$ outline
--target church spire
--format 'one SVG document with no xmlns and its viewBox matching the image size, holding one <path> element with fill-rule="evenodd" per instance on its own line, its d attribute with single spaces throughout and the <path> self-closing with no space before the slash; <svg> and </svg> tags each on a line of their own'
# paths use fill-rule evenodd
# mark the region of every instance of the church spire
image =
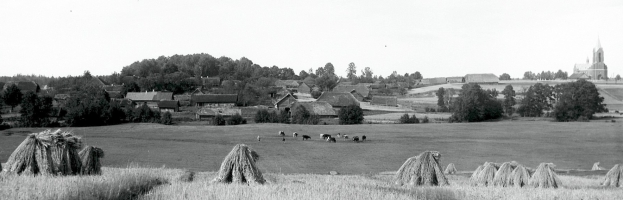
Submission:
<svg viewBox="0 0 623 200">
<path fill-rule="evenodd" d="M 599 37 L 598 36 L 598 41 L 596 47 L 594 49 L 595 51 L 601 49 L 602 47 L 601 46 Z"/>
</svg>

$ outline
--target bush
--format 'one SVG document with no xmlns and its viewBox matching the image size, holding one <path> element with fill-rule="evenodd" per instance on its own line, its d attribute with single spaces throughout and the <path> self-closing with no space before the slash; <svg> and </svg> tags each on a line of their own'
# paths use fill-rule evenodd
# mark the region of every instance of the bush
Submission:
<svg viewBox="0 0 623 200">
<path fill-rule="evenodd" d="M 400 121 L 400 123 L 407 124 L 414 124 L 419 123 L 419 119 L 414 115 L 413 115 L 410 117 L 406 112 L 405 114 L 401 116 Z"/>
<path fill-rule="evenodd" d="M 213 118 L 212 123 L 212 124 L 218 126 L 227 124 L 226 123 L 226 121 L 222 115 L 218 114 Z"/>
<path fill-rule="evenodd" d="M 257 123 L 279 123 L 286 120 L 281 117 L 280 115 L 275 112 L 271 112 L 266 109 L 262 109 L 257 111 L 255 117 L 254 116 L 254 121 Z"/>
<path fill-rule="evenodd" d="M 422 123 L 429 123 L 429 118 L 426 116 L 425 115 L 421 122 Z"/>
<path fill-rule="evenodd" d="M 315 99 L 319 98 L 321 96 L 322 92 L 318 91 L 312 91 L 311 94 L 311 96 Z"/>
<path fill-rule="evenodd" d="M 143 105 L 133 110 L 131 116 L 131 121 L 140 123 L 141 122 L 146 123 L 144 122 L 157 123 L 160 121 L 160 112 L 158 111 L 154 111 L 145 104 L 143 104 Z"/>
<path fill-rule="evenodd" d="M 173 124 L 173 120 L 172 115 L 169 111 L 165 112 L 162 116 L 160 120 L 160 124 L 161 123 L 165 125 L 169 125 Z"/>
<path fill-rule="evenodd" d="M 363 111 L 358 105 L 350 105 L 348 106 L 343 108 L 339 110 L 338 115 L 340 124 L 360 124 L 362 123 L 364 118 Z"/>
<path fill-rule="evenodd" d="M 246 121 L 241 115 L 236 113 L 236 114 L 231 117 L 231 118 L 227 120 L 227 124 L 230 125 L 237 125 L 246 123 Z"/>
</svg>

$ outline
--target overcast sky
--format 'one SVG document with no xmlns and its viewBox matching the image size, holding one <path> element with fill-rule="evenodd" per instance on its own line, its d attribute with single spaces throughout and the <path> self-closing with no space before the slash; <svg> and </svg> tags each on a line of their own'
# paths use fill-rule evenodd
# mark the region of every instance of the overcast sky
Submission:
<svg viewBox="0 0 623 200">
<path fill-rule="evenodd" d="M 354 61 L 359 71 L 365 67 L 371 67 L 374 73 L 386 76 L 395 71 L 401 74 L 420 71 L 424 77 L 462 76 L 468 73 L 508 73 L 513 77 L 521 77 L 525 71 L 562 70 L 571 73 L 574 63 L 583 63 L 590 57 L 599 37 L 604 51 L 604 59 L 609 68 L 609 75 L 623 74 L 623 1 L 418 1 L 334 1 L 196 1 L 99 1 L 23 1 L 5 0 L 0 2 L 0 75 L 35 74 L 61 76 L 82 74 L 86 69 L 97 75 L 107 75 L 139 60 L 179 54 L 207 53 L 215 57 L 227 56 L 233 59 L 245 57 L 262 66 L 290 67 L 296 72 L 324 66 L 328 61 L 334 64 L 337 74 L 344 76 L 347 64 Z"/>
</svg>

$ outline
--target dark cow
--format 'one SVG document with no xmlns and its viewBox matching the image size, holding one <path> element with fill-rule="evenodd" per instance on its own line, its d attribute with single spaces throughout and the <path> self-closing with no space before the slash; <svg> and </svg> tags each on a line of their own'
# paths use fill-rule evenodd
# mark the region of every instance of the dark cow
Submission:
<svg viewBox="0 0 623 200">
<path fill-rule="evenodd" d="M 284 131 L 280 131 L 278 132 L 279 136 L 285 136 L 285 132 Z"/>
<path fill-rule="evenodd" d="M 320 138 L 324 140 L 326 140 L 326 139 L 331 137 L 331 135 L 327 134 L 320 134 Z"/>
<path fill-rule="evenodd" d="M 359 137 L 357 136 L 355 136 L 351 139 L 355 142 L 359 142 Z"/>
<path fill-rule="evenodd" d="M 298 133 L 296 132 L 294 132 L 293 135 L 293 137 L 298 137 Z"/>
<path fill-rule="evenodd" d="M 364 134 L 362 137 L 362 142 L 366 140 L 366 136 Z"/>
<path fill-rule="evenodd" d="M 328 142 L 331 142 L 336 143 L 336 138 L 332 137 L 328 139 Z"/>
<path fill-rule="evenodd" d="M 307 135 L 302 135 L 303 140 L 307 140 L 312 138 L 311 137 Z"/>
</svg>

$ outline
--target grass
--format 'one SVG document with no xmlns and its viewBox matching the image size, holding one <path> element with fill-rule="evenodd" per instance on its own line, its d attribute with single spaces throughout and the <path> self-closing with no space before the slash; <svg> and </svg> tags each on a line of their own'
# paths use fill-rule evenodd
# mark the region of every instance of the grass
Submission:
<svg viewBox="0 0 623 200">
<path fill-rule="evenodd" d="M 69 128 L 82 137 L 86 145 L 98 146 L 106 152 L 106 157 L 101 160 L 103 166 L 114 167 L 124 167 L 131 163 L 136 163 L 142 166 L 180 168 L 202 171 L 217 171 L 223 159 L 235 144 L 244 143 L 256 150 L 262 157 L 259 167 L 269 173 L 283 173 L 326 174 L 330 171 L 336 171 L 342 174 L 370 174 L 397 170 L 406 159 L 427 150 L 437 150 L 442 154 L 442 167 L 453 162 L 458 171 L 472 170 L 486 161 L 501 163 L 514 160 L 534 169 L 540 162 L 551 162 L 557 165 L 558 169 L 590 169 L 594 162 L 601 162 L 603 167 L 608 168 L 618 163 L 623 163 L 623 157 L 619 156 L 623 149 L 622 121 L 618 119 L 616 123 L 563 123 L 520 121 L 509 121 L 486 123 L 454 124 L 421 124 L 361 125 L 351 126 L 315 125 L 255 124 L 235 126 L 167 126 L 155 124 L 129 124 L 110 126 L 79 128 Z M 0 132 L 0 161 L 5 162 L 13 151 L 24 139 L 27 134 L 42 129 L 10 129 Z M 355 136 L 367 135 L 368 141 L 361 143 L 356 143 L 338 138 L 337 143 L 328 143 L 318 138 L 320 133 L 325 133 Z M 289 136 L 284 143 L 276 133 L 281 130 Z M 301 135 L 309 135 L 313 138 L 308 141 L 301 141 Z M 291 138 L 291 132 L 299 132 L 299 138 Z M 263 138 L 261 142 L 256 141 L 257 134 Z"/>
<path fill-rule="evenodd" d="M 4 199 L 47 199 L 70 200 L 86 200 L 95 199 L 99 200 L 132 199 L 147 192 L 157 186 L 164 183 L 173 171 L 169 170 L 142 168 L 135 168 L 115 169 L 105 168 L 104 171 L 105 176 L 32 176 L 0 175 L 0 196 Z"/>
</svg>

